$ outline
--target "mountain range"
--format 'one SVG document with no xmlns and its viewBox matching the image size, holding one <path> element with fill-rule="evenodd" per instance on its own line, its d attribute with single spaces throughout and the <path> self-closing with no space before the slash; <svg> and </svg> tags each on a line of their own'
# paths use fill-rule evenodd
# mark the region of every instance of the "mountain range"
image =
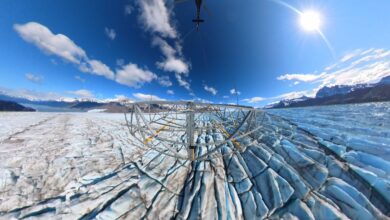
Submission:
<svg viewBox="0 0 390 220">
<path fill-rule="evenodd" d="M 11 101 L 1 101 L 0 99 L 0 111 L 35 111 L 35 109 L 28 107 L 26 107 L 15 102 Z"/>
<path fill-rule="evenodd" d="M 21 97 L 10 96 L 4 93 L 0 93 L 0 111 L 25 111 L 28 109 L 32 111 L 45 111 L 56 112 L 71 111 L 84 112 L 96 109 L 99 109 L 106 112 L 123 112 L 128 109 L 124 106 L 128 102 L 132 102 L 129 100 L 113 100 L 101 101 L 90 99 L 82 99 L 60 100 L 33 100 Z"/>
<path fill-rule="evenodd" d="M 338 85 L 330 87 L 324 87 L 318 90 L 314 98 L 303 96 L 299 98 L 282 100 L 274 104 L 270 104 L 264 108 L 279 108 L 300 107 L 324 105 L 343 104 L 357 103 L 390 101 L 390 75 L 381 79 L 378 83 L 368 84 L 346 85 Z M 105 112 L 121 113 L 129 110 L 124 106 L 128 103 L 133 101 L 126 99 L 117 99 L 101 101 L 102 100 L 86 99 L 49 100 L 33 100 L 21 97 L 10 96 L 0 91 L 0 111 L 56 111 L 60 112 L 65 111 L 75 111 L 84 112 L 98 109 Z"/>
<path fill-rule="evenodd" d="M 298 107 L 302 107 L 324 105 L 345 104 L 356 103 L 375 102 L 390 101 L 390 75 L 381 79 L 378 83 L 368 84 L 346 85 L 338 85 L 330 87 L 323 87 L 319 89 L 314 98 L 307 97 L 303 96 L 297 99 L 282 100 L 274 104 L 266 106 L 266 108 L 281 108 Z"/>
</svg>

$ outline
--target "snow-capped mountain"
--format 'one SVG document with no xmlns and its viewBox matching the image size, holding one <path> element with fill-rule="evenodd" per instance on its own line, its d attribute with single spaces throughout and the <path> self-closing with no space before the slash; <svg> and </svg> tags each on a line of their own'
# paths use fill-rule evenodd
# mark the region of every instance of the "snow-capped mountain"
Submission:
<svg viewBox="0 0 390 220">
<path fill-rule="evenodd" d="M 92 109 L 103 109 L 108 112 L 122 112 L 126 110 L 125 105 L 134 101 L 132 100 L 121 97 L 113 99 L 105 99 L 103 100 L 91 98 L 61 98 L 53 100 L 47 100 L 31 99 L 28 97 L 20 97 L 9 95 L 3 92 L 0 92 L 0 101 L 14 102 L 38 111 L 88 111 Z"/>
<path fill-rule="evenodd" d="M 285 99 L 278 102 L 272 103 L 264 107 L 267 108 L 281 108 L 288 107 L 295 103 L 305 101 L 311 98 L 304 96 L 301 97 L 292 99 Z"/>
<path fill-rule="evenodd" d="M 321 98 L 328 97 L 336 95 L 340 95 L 347 94 L 351 92 L 359 89 L 372 87 L 376 85 L 374 84 L 358 84 L 356 85 L 338 85 L 330 87 L 325 86 L 318 91 L 316 95 L 316 98 Z"/>
<path fill-rule="evenodd" d="M 276 103 L 271 104 L 265 107 L 268 108 L 276 108 L 297 107 L 301 107 L 319 105 L 345 104 L 350 103 L 376 102 L 381 101 L 390 101 L 390 75 L 381 79 L 378 83 L 368 84 L 346 85 L 339 85 L 331 87 L 324 87 L 319 90 L 314 98 L 309 98 L 304 96 L 296 99 L 282 100 Z"/>
</svg>

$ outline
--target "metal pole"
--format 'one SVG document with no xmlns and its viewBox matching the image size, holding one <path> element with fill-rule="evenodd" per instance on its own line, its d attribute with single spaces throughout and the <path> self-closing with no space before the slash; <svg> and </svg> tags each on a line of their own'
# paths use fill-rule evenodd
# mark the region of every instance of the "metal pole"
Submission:
<svg viewBox="0 0 390 220">
<path fill-rule="evenodd" d="M 195 125 L 194 120 L 195 116 L 193 107 L 193 103 L 188 102 L 190 103 L 187 104 L 188 108 L 188 111 L 186 115 L 186 119 L 187 125 L 186 124 L 187 142 L 187 147 L 189 152 L 189 156 L 193 162 L 195 159 L 195 153 L 194 134 L 194 127 Z"/>
</svg>

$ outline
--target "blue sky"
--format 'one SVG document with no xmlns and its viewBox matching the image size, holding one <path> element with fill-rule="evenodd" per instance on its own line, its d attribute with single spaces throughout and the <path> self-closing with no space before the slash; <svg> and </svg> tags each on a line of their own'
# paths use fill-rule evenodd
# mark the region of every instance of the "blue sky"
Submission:
<svg viewBox="0 0 390 220">
<path fill-rule="evenodd" d="M 237 96 L 240 104 L 260 106 L 282 99 L 298 97 L 304 95 L 312 96 L 320 87 L 341 84 L 353 84 L 374 82 L 390 74 L 390 1 L 384 0 L 343 0 L 311 1 L 249 0 L 245 1 L 229 0 L 205 0 L 208 11 L 202 10 L 202 17 L 206 20 L 197 32 L 191 20 L 195 17 L 195 4 L 191 0 L 176 4 L 169 0 L 134 0 L 130 1 L 86 0 L 68 0 L 64 1 L 38 0 L 25 1 L 17 0 L 1 0 L 0 8 L 0 91 L 11 95 L 42 99 L 55 99 L 67 97 L 106 99 L 118 97 L 126 97 L 136 100 L 150 99 L 183 100 L 193 100 L 229 103 L 236 102 Z M 299 23 L 300 13 L 315 11 L 320 17 L 321 24 L 316 31 L 305 31 Z"/>
</svg>

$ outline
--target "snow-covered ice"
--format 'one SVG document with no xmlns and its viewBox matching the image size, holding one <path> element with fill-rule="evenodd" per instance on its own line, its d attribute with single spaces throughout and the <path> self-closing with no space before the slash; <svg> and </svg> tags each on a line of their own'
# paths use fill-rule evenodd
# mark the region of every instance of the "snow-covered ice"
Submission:
<svg viewBox="0 0 390 220">
<path fill-rule="evenodd" d="M 136 148 L 126 126 L 123 114 L 93 113 L 0 113 L 0 219 L 38 218 L 43 219 L 230 219 L 373 219 L 388 219 L 390 214 L 389 187 L 389 170 L 386 152 L 374 154 L 372 150 L 365 148 L 387 149 L 390 130 L 386 128 L 389 118 L 376 121 L 371 135 L 367 133 L 370 129 L 359 118 L 345 119 L 344 123 L 336 119 L 332 126 L 326 126 L 332 119 L 324 109 L 317 122 L 314 117 L 298 117 L 301 112 L 294 114 L 294 110 L 280 110 L 270 112 L 289 118 L 292 122 L 279 117 L 267 114 L 261 124 L 262 128 L 251 136 L 251 144 L 240 152 L 234 151 L 233 143 L 229 142 L 216 152 L 222 156 L 194 162 L 176 159 L 152 150 Z M 197 154 L 214 149 L 213 141 L 225 138 L 218 130 L 205 128 L 196 141 L 209 144 L 197 150 Z"/>
</svg>

